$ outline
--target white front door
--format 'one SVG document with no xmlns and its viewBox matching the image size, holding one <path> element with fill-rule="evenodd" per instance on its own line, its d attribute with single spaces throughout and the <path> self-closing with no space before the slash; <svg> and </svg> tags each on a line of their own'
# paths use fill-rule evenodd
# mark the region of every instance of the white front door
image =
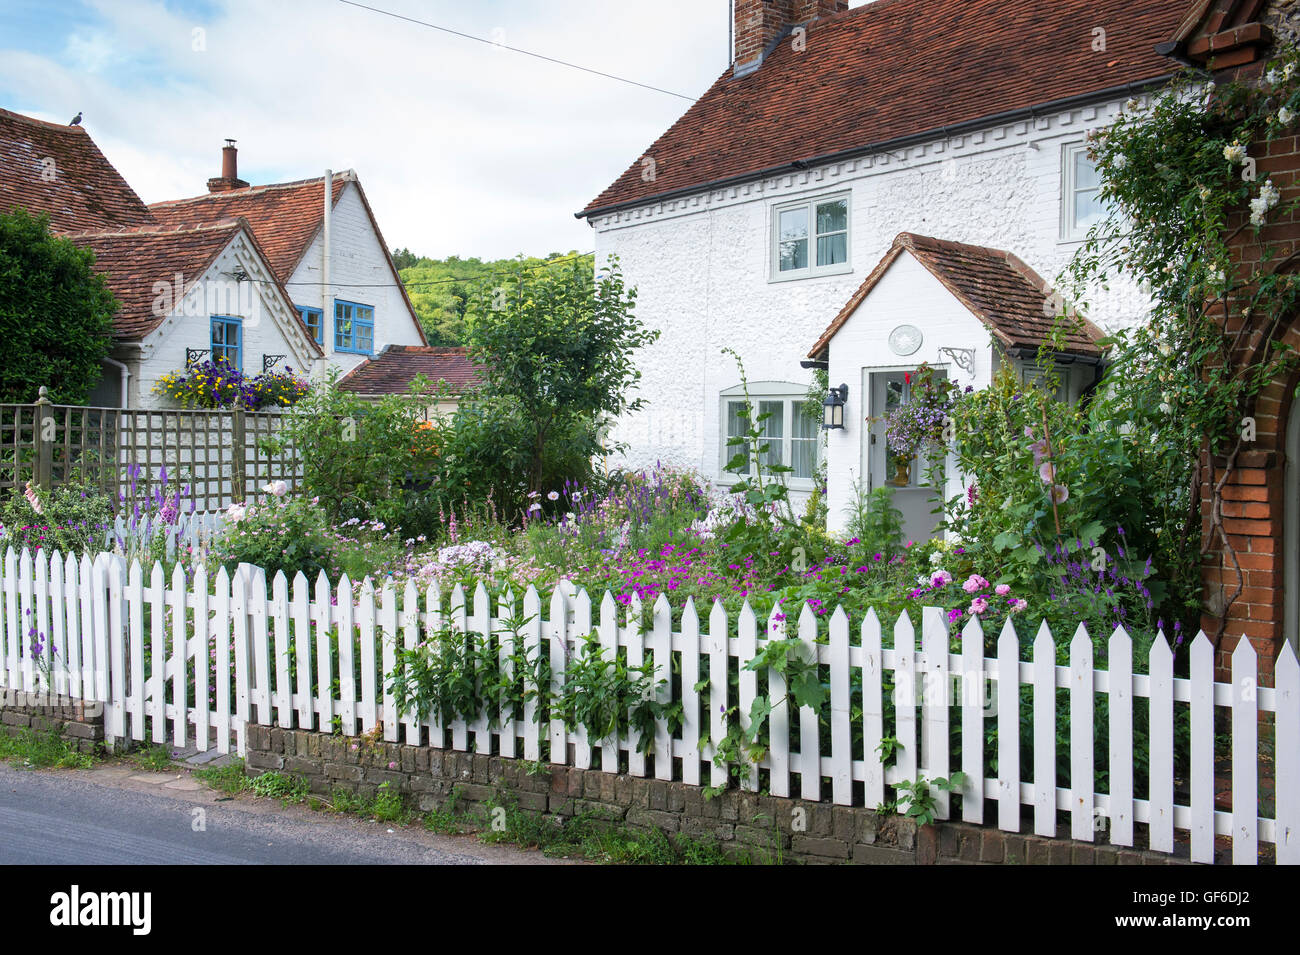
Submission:
<svg viewBox="0 0 1300 955">
<path fill-rule="evenodd" d="M 904 457 L 888 447 L 885 416 L 911 399 L 911 385 L 908 379 L 914 372 L 900 371 L 871 371 L 863 369 L 870 401 L 864 468 L 869 477 L 870 488 L 889 487 L 893 490 L 894 505 L 902 512 L 905 540 L 925 540 L 933 537 L 940 515 L 930 512 L 938 505 L 933 491 L 926 481 L 926 464 L 922 456 Z"/>
</svg>

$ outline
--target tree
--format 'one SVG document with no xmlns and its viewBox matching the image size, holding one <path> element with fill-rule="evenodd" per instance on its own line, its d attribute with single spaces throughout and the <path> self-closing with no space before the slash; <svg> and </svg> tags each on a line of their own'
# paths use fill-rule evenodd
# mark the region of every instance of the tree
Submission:
<svg viewBox="0 0 1300 955">
<path fill-rule="evenodd" d="M 0 365 L 0 401 L 33 402 L 42 384 L 48 387 L 51 400 L 62 403 L 83 404 L 102 376 L 102 360 L 109 355 L 113 317 L 119 306 L 101 275 L 93 271 L 94 253 L 50 232 L 48 215 L 33 216 L 21 208 L 0 216 L 0 339 L 5 345 Z"/>
<path fill-rule="evenodd" d="M 522 419 L 527 450 L 527 488 L 540 492 L 547 475 L 547 442 L 559 439 L 574 441 L 576 424 L 594 441 L 595 427 L 602 416 L 612 417 L 641 408 L 642 399 L 629 399 L 629 391 L 641 377 L 633 362 L 634 351 L 656 340 L 660 332 L 648 329 L 634 316 L 635 289 L 625 289 L 617 259 L 612 259 L 602 274 L 596 277 L 587 263 L 580 259 L 559 267 L 539 269 L 516 265 L 506 278 L 482 283 L 471 298 L 467 337 L 471 354 L 484 370 L 484 394 L 514 402 Z"/>
<path fill-rule="evenodd" d="M 392 256 L 394 265 L 399 272 L 404 269 L 417 265 L 420 259 L 408 249 L 403 248 L 393 251 Z"/>
</svg>

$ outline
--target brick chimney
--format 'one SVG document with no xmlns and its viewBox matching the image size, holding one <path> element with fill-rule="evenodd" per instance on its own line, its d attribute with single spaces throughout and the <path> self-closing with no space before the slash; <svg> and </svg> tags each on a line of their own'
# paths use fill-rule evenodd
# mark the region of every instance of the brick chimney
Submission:
<svg viewBox="0 0 1300 955">
<path fill-rule="evenodd" d="M 772 43 L 790 28 L 848 10 L 848 0 L 733 0 L 734 45 L 733 54 L 734 73 L 738 76 L 757 70 Z"/>
<path fill-rule="evenodd" d="M 249 183 L 238 178 L 237 167 L 237 150 L 234 139 L 227 139 L 222 151 L 222 172 L 220 177 L 210 179 L 206 182 L 210 193 L 224 192 L 248 187 Z"/>
</svg>

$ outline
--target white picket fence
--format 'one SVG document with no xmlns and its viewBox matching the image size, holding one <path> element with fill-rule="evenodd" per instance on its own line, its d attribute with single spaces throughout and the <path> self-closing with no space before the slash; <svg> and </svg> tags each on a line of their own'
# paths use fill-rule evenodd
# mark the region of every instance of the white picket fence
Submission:
<svg viewBox="0 0 1300 955">
<path fill-rule="evenodd" d="M 1069 666 L 1058 666 L 1052 634 L 1042 625 L 1026 662 L 1009 621 L 989 659 L 979 623 L 968 624 L 954 653 L 943 612 L 925 608 L 919 642 L 906 614 L 894 624 L 892 647 L 883 646 L 881 625 L 873 610 L 859 625 L 857 641 L 842 609 L 832 614 L 824 643 L 818 618 L 805 605 L 793 630 L 831 687 L 829 741 L 817 711 L 789 704 L 781 674 L 739 669 L 738 696 L 729 688 L 728 667 L 752 660 L 768 640 L 787 637 L 787 621 L 778 606 L 764 626 L 747 603 L 734 620 L 716 603 L 704 623 L 688 600 L 676 631 L 669 602 L 660 595 L 645 625 L 640 605 L 623 608 L 606 592 L 595 616 L 589 595 L 562 583 L 547 602 L 530 586 L 518 616 L 511 596 L 494 602 L 480 583 L 469 602 L 459 586 L 445 600 L 439 590 L 363 583 L 273 579 L 254 567 L 186 579 L 179 566 L 168 583 L 160 565 L 147 572 L 113 555 L 54 558 L 9 550 L 4 557 L 0 638 L 0 687 L 53 693 L 105 704 L 107 740 L 151 741 L 243 752 L 248 722 L 356 735 L 382 726 L 383 739 L 647 776 L 725 786 L 728 770 L 711 762 L 733 705 L 743 726 L 760 689 L 772 700 L 769 751 L 741 782 L 745 788 L 843 805 L 879 806 L 897 783 L 965 773 L 960 814 L 965 822 L 984 823 L 986 801 L 995 804 L 998 828 L 1020 832 L 1023 807 L 1031 807 L 1033 833 L 1074 837 L 1133 847 L 1135 824 L 1147 826 L 1146 848 L 1173 853 L 1176 832 L 1186 832 L 1193 861 L 1214 862 L 1214 837 L 1231 836 L 1234 863 L 1255 864 L 1260 843 L 1272 843 L 1282 864 L 1300 860 L 1300 663 L 1288 645 L 1275 665 L 1275 688 L 1257 686 L 1256 653 L 1243 639 L 1232 657 L 1232 683 L 1215 683 L 1212 644 L 1202 633 L 1191 646 L 1189 678 L 1174 678 L 1172 653 L 1164 639 L 1154 642 L 1146 675 L 1134 672 L 1131 639 L 1121 628 L 1109 639 L 1107 671 L 1093 667 L 1093 643 L 1080 627 L 1069 644 Z M 630 666 L 652 661 L 658 677 L 680 673 L 681 730 L 659 721 L 649 756 L 632 733 L 598 741 L 556 719 L 539 724 L 536 705 L 442 726 L 436 713 L 422 723 L 398 711 L 386 678 L 394 669 L 397 645 L 408 648 L 443 628 L 495 636 L 504 668 L 516 646 L 549 658 L 557 690 L 568 658 L 594 633 L 607 656 L 624 647 Z M 1231 710 L 1232 809 L 1215 807 L 1215 707 Z M 1274 715 L 1275 818 L 1258 816 L 1259 725 Z M 1191 748 L 1185 805 L 1175 799 L 1174 716 L 1178 705 L 1190 708 Z M 1135 796 L 1133 722 L 1136 705 L 1149 708 L 1149 773 L 1146 799 Z M 1108 700 L 1108 792 L 1094 792 L 1094 709 L 1099 694 Z M 1068 693 L 1070 787 L 1057 785 L 1057 691 Z M 1021 779 L 1021 686 L 1032 687 L 1032 775 Z M 883 687 L 889 674 L 893 682 L 895 762 L 883 766 L 877 747 L 887 731 Z M 985 734 L 990 722 L 997 726 L 997 775 L 985 776 Z M 937 818 L 951 818 L 950 794 L 936 790 Z M 860 703 L 861 739 L 855 748 L 851 706 Z M 31 633 L 43 634 L 41 652 L 32 654 Z M 658 691 L 667 703 L 672 680 Z"/>
</svg>

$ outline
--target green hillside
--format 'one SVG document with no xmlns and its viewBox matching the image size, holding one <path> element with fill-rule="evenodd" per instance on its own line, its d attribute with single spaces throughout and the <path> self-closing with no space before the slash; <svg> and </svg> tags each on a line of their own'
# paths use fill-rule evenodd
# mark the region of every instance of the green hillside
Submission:
<svg viewBox="0 0 1300 955">
<path fill-rule="evenodd" d="M 398 249 L 393 254 L 394 261 L 430 344 L 440 346 L 453 346 L 463 344 L 466 302 L 475 284 L 486 282 L 514 267 L 543 268 L 558 260 L 566 262 L 579 256 L 592 263 L 592 255 L 581 256 L 578 252 L 554 253 L 542 258 L 520 256 L 514 259 L 484 261 L 478 258 L 462 258 L 454 256 L 440 260 L 416 256 L 407 249 Z"/>
</svg>

